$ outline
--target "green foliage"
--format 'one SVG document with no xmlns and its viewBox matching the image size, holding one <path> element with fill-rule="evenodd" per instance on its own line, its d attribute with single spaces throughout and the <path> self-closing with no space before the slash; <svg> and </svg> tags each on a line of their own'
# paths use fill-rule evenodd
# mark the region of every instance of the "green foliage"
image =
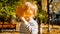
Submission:
<svg viewBox="0 0 60 34">
<path fill-rule="evenodd" d="M 39 20 L 46 21 L 47 21 L 48 17 L 47 16 L 47 12 L 43 10 L 42 9 L 42 0 L 36 0 L 37 2 L 38 7 L 38 11 L 36 17 L 39 18 L 41 19 Z"/>
<path fill-rule="evenodd" d="M 0 0 L 0 18 L 4 18 L 4 22 L 5 21 L 7 17 L 7 21 L 9 18 L 9 22 L 10 21 L 9 17 L 10 19 L 10 15 L 12 15 L 12 18 L 11 19 L 15 17 L 16 17 L 16 16 L 15 12 L 16 8 L 15 9 L 16 5 L 20 5 L 20 1 L 19 3 L 20 0 Z"/>
<path fill-rule="evenodd" d="M 41 20 L 46 21 L 47 21 L 48 18 L 47 13 L 46 11 L 42 10 L 39 15 Z"/>
<path fill-rule="evenodd" d="M 20 0 L 0 0 L 0 17 L 9 18 L 11 14 L 13 18 L 14 17 L 16 16 L 15 11 L 15 9 L 16 5 L 20 5 L 20 1 L 19 3 Z"/>
<path fill-rule="evenodd" d="M 40 10 L 40 13 L 38 10 L 36 17 L 39 18 L 41 18 L 39 19 L 43 21 L 47 21 L 48 18 L 47 13 L 47 12 L 43 10 Z"/>
</svg>

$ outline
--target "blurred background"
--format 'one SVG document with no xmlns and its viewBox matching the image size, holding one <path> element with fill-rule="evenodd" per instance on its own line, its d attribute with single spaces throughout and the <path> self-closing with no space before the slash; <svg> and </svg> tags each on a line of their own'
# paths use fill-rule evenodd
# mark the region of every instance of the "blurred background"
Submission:
<svg viewBox="0 0 60 34">
<path fill-rule="evenodd" d="M 21 6 L 23 2 L 26 2 L 29 1 L 35 3 L 37 6 L 38 7 L 38 10 L 34 19 L 38 22 L 38 25 L 39 25 L 39 29 L 42 28 L 42 33 L 41 34 L 60 34 L 60 0 L 0 0 L 0 31 L 1 31 L 1 34 L 4 34 L 6 32 L 6 34 L 12 33 L 11 34 L 19 34 L 20 24 L 21 24 L 21 22 L 20 19 L 18 19 L 17 15 L 16 15 L 16 9 L 19 9 L 19 8 L 16 8 L 16 6 Z M 42 26 L 40 26 L 41 24 Z M 12 31 L 10 31 L 11 29 Z M 41 22 L 41 21 L 43 21 Z M 23 6 L 22 6 L 23 7 Z M 39 19 L 38 18 L 39 18 Z M 12 29 L 13 29 L 13 30 Z M 39 33 L 40 34 L 40 33 Z"/>
</svg>

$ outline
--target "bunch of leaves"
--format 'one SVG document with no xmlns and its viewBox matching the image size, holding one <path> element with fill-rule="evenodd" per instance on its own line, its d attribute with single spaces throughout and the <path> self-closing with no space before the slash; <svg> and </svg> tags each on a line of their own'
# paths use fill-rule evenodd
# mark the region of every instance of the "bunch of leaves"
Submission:
<svg viewBox="0 0 60 34">
<path fill-rule="evenodd" d="M 43 21 L 47 21 L 48 17 L 47 15 L 48 15 L 46 11 L 42 10 L 39 15 L 40 19 Z"/>
<path fill-rule="evenodd" d="M 36 16 L 38 18 L 43 21 L 47 21 L 48 17 L 47 15 L 48 15 L 46 11 L 42 10 L 42 2 L 41 1 L 43 0 L 35 0 L 37 1 L 38 9 Z"/>
<path fill-rule="evenodd" d="M 42 21 L 47 21 L 48 18 L 47 14 L 48 15 L 46 11 L 42 10 L 37 11 L 36 17 L 39 18 L 40 20 L 42 20 Z M 40 11 L 40 12 L 39 11 Z"/>
<path fill-rule="evenodd" d="M 16 17 L 15 11 L 16 7 L 15 9 L 16 5 L 20 5 L 20 1 L 19 3 L 20 0 L 0 0 L 0 18 L 3 18 L 5 22 L 6 18 L 7 18 L 8 21 L 8 19 L 11 20 L 9 19 L 10 17 L 11 14 L 13 19 L 14 18 Z"/>
<path fill-rule="evenodd" d="M 11 14 L 13 18 L 14 17 L 16 16 L 15 11 L 15 9 L 16 5 L 20 5 L 20 1 L 19 3 L 20 0 L 0 0 L 0 17 L 9 18 Z"/>
</svg>

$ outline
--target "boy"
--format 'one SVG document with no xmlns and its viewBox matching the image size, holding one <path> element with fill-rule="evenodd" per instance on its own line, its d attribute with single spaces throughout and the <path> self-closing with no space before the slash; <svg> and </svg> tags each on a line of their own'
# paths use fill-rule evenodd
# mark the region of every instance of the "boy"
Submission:
<svg viewBox="0 0 60 34">
<path fill-rule="evenodd" d="M 37 10 L 37 6 L 35 4 L 28 2 L 26 2 L 25 5 L 26 5 L 28 9 L 27 8 L 26 12 L 24 12 L 25 15 L 24 16 L 20 16 L 20 18 L 22 21 L 22 23 L 20 27 L 20 34 L 38 34 L 38 24 L 37 23 L 33 18 L 35 15 Z M 17 13 L 17 15 L 18 15 L 18 14 Z"/>
</svg>

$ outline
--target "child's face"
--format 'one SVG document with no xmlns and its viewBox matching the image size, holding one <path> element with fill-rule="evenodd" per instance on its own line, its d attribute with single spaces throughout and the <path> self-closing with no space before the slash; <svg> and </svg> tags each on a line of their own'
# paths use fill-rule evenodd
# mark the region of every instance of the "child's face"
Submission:
<svg viewBox="0 0 60 34">
<path fill-rule="evenodd" d="M 25 16 L 24 16 L 27 21 L 30 20 L 30 16 L 32 19 L 34 16 L 34 12 L 33 11 L 29 11 L 25 13 Z"/>
<path fill-rule="evenodd" d="M 34 15 L 34 12 L 32 11 L 28 11 L 27 13 L 26 11 L 26 15 L 25 13 L 26 17 L 32 17 L 33 19 Z"/>
</svg>

